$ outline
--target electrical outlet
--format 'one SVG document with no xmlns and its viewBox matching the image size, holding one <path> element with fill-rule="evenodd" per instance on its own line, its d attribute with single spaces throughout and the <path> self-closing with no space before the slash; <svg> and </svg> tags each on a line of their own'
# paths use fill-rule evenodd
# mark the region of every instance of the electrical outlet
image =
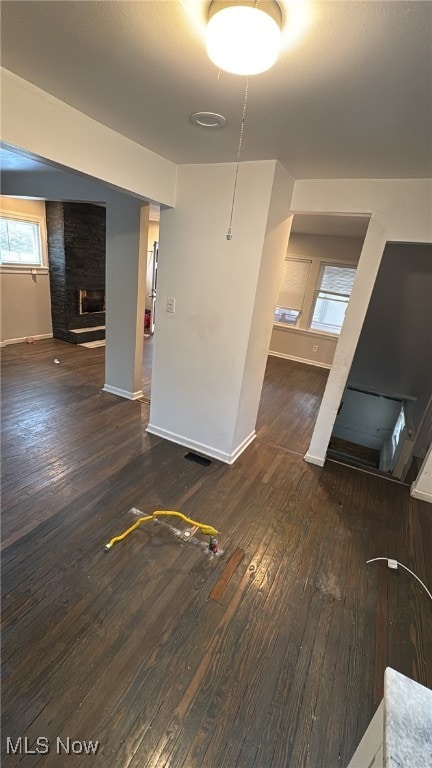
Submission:
<svg viewBox="0 0 432 768">
<path fill-rule="evenodd" d="M 318 345 L 314 345 L 313 348 L 313 352 L 317 352 L 318 350 Z"/>
</svg>

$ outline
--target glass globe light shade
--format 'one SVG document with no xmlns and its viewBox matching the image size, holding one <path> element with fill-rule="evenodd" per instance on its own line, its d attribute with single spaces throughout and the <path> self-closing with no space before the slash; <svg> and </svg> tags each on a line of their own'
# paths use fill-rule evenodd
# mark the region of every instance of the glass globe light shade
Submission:
<svg viewBox="0 0 432 768">
<path fill-rule="evenodd" d="M 208 56 L 217 67 L 231 73 L 242 75 L 252 75 L 261 73 L 272 67 L 278 57 L 281 40 L 280 28 L 276 21 L 267 13 L 258 8 L 240 5 L 226 7 L 216 12 L 209 20 L 206 33 L 206 44 Z"/>
</svg>

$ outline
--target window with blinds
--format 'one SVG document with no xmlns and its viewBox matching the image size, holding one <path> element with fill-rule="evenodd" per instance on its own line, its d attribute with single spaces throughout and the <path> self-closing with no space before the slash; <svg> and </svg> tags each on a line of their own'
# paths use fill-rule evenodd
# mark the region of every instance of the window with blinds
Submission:
<svg viewBox="0 0 432 768">
<path fill-rule="evenodd" d="M 356 267 L 328 264 L 322 264 L 314 306 L 311 324 L 311 329 L 334 334 L 340 334 L 356 273 Z"/>
<path fill-rule="evenodd" d="M 277 306 L 275 313 L 275 322 L 291 325 L 295 325 L 302 311 L 307 283 L 309 276 L 311 264 L 311 260 L 295 259 L 287 257 L 284 263 L 282 274 Z"/>
</svg>

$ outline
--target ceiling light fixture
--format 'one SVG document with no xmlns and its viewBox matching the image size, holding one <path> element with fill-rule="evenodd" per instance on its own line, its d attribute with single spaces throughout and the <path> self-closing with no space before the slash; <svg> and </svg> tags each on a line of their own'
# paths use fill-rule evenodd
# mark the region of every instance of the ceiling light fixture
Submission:
<svg viewBox="0 0 432 768">
<path fill-rule="evenodd" d="M 276 0 L 226 0 L 212 0 L 209 10 L 209 20 L 206 32 L 206 44 L 208 56 L 215 65 L 221 69 L 237 75 L 254 75 L 265 71 L 274 65 L 280 51 L 282 17 L 281 10 Z"/>
</svg>

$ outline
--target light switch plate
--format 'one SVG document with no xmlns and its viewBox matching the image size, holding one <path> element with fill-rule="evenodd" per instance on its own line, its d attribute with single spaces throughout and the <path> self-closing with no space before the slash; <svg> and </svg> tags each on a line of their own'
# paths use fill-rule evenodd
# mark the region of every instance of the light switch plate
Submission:
<svg viewBox="0 0 432 768">
<path fill-rule="evenodd" d="M 166 303 L 166 311 L 169 313 L 175 313 L 175 298 L 167 298 Z"/>
</svg>

